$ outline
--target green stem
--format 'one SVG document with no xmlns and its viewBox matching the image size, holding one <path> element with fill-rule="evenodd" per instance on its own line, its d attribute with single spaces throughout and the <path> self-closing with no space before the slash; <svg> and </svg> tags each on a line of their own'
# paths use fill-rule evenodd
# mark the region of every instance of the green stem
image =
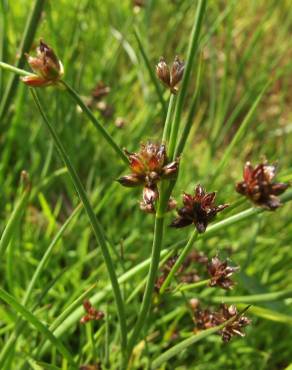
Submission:
<svg viewBox="0 0 292 370">
<path fill-rule="evenodd" d="M 231 321 L 232 320 L 227 320 L 224 324 L 208 329 L 202 331 L 182 341 L 169 349 L 163 353 L 153 361 L 151 368 L 152 369 L 158 368 L 159 367 L 164 363 L 171 359 L 173 357 L 180 353 L 190 346 L 199 341 L 205 338 L 210 335 L 215 333 L 223 328 L 227 323 Z"/>
<path fill-rule="evenodd" d="M 286 298 L 290 298 L 292 295 L 292 290 L 290 289 L 291 290 L 286 290 L 270 293 L 266 293 L 253 295 L 245 296 L 237 296 L 211 297 L 210 300 L 215 303 L 220 303 L 224 300 L 224 303 L 250 303 L 250 304 L 262 302 L 269 302 Z"/>
<path fill-rule="evenodd" d="M 121 334 L 121 339 L 122 355 L 125 357 L 127 345 L 127 331 L 123 300 L 120 289 L 112 259 L 108 250 L 104 232 L 96 217 L 95 213 L 91 205 L 83 185 L 64 148 L 54 128 L 49 121 L 46 116 L 35 91 L 31 90 L 34 100 L 49 131 L 59 152 L 60 156 L 67 168 L 80 199 L 81 200 L 86 211 L 94 232 L 97 241 L 100 246 L 110 279 L 116 303 L 120 326 Z"/>
<path fill-rule="evenodd" d="M 11 215 L 4 230 L 0 240 L 0 256 L 1 258 L 7 248 L 13 236 L 15 228 L 25 208 L 30 193 L 29 189 L 25 189 L 22 194 Z"/>
<path fill-rule="evenodd" d="M 26 76 L 34 76 L 34 74 L 22 69 L 20 69 L 11 65 L 0 61 L 0 68 L 7 71 L 14 73 L 17 75 Z"/>
<path fill-rule="evenodd" d="M 174 291 L 174 293 L 187 291 L 190 290 L 196 289 L 203 286 L 207 286 L 209 279 L 204 279 L 206 280 L 199 281 L 195 283 L 191 284 L 183 284 L 178 286 Z"/>
<path fill-rule="evenodd" d="M 172 94 L 171 94 L 169 102 L 167 114 L 163 132 L 162 143 L 167 143 L 169 139 L 171 128 L 171 121 L 172 115 L 176 100 L 176 95 Z"/>
<path fill-rule="evenodd" d="M 194 58 L 197 52 L 198 48 L 198 42 L 202 24 L 203 17 L 206 9 L 207 0 L 199 0 L 196 13 L 193 27 L 190 40 L 185 69 L 179 95 L 172 127 L 171 132 L 169 148 L 169 155 L 171 159 L 174 159 L 174 156 L 179 126 L 181 119 L 182 111 L 184 102 L 186 97 L 188 84 L 190 79 L 192 69 L 194 62 Z"/>
<path fill-rule="evenodd" d="M 35 0 L 34 4 L 30 13 L 28 17 L 18 54 L 20 55 L 16 67 L 21 69 L 24 65 L 25 61 L 25 57 L 24 53 L 29 51 L 33 42 L 39 21 L 45 4 L 45 0 Z M 17 90 L 18 80 L 17 76 L 12 76 L 8 83 L 2 98 L 0 108 L 0 120 L 3 118 L 8 109 L 13 97 Z"/>
<path fill-rule="evenodd" d="M 170 187 L 168 182 L 162 182 L 160 190 L 160 196 L 155 217 L 154 235 L 152 248 L 151 261 L 144 295 L 140 311 L 132 334 L 129 339 L 128 352 L 129 359 L 134 346 L 146 321 L 151 305 L 151 300 L 155 284 L 155 280 L 157 275 L 157 271 L 159 266 L 161 247 L 162 247 L 164 231 L 164 222 L 165 214 L 170 194 Z M 171 120 L 171 116 L 173 105 L 175 101 L 175 97 L 171 97 L 169 102 L 168 111 L 164 127 L 163 136 L 164 140 L 167 139 L 167 132 L 169 132 L 169 127 Z"/>
<path fill-rule="evenodd" d="M 161 215 L 157 215 L 155 219 L 155 223 L 153 244 L 152 249 L 151 262 L 146 286 L 140 311 L 135 325 L 134 330 L 131 335 L 129 340 L 128 351 L 129 357 L 135 344 L 139 337 L 140 333 L 147 318 L 151 304 L 151 300 L 158 268 L 160 256 L 160 252 L 163 239 L 164 221 L 164 217 L 161 217 Z"/>
<path fill-rule="evenodd" d="M 127 164 L 129 163 L 128 159 L 124 152 L 123 151 L 117 144 L 112 137 L 108 132 L 100 123 L 96 118 L 92 112 L 83 101 L 77 92 L 69 85 L 64 81 L 62 79 L 61 83 L 65 86 L 66 90 L 68 93 L 72 98 L 79 106 L 93 124 L 95 127 L 120 158 Z"/>
<path fill-rule="evenodd" d="M 192 247 L 194 242 L 197 238 L 198 234 L 195 230 L 191 236 L 188 242 L 182 251 L 180 255 L 169 273 L 166 278 L 160 289 L 160 294 L 163 294 L 171 282 L 174 277 L 175 274 L 184 261 L 191 248 Z"/>
</svg>

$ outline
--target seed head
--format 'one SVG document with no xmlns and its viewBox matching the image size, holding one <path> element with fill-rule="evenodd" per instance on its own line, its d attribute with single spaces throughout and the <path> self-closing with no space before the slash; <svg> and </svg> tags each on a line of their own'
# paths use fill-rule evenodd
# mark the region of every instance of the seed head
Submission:
<svg viewBox="0 0 292 370">
<path fill-rule="evenodd" d="M 60 60 L 59 60 L 54 52 L 44 41 L 40 40 L 39 48 L 38 46 L 37 51 L 37 56 L 33 57 L 26 54 L 27 60 L 32 69 L 35 73 L 35 75 L 22 77 L 21 80 L 29 86 L 36 87 L 43 87 L 51 85 L 57 85 L 64 73 L 63 66 Z"/>
<path fill-rule="evenodd" d="M 221 261 L 217 256 L 213 258 L 212 257 L 211 262 L 208 263 L 207 268 L 210 278 L 209 286 L 213 287 L 215 286 L 219 286 L 222 288 L 227 290 L 232 288 L 234 285 L 234 283 L 230 277 L 231 277 L 233 273 L 238 271 L 240 269 L 237 267 L 232 267 L 227 265 L 227 261 Z"/>
<path fill-rule="evenodd" d="M 237 308 L 233 305 L 229 306 L 222 304 L 218 312 L 213 312 L 208 309 L 202 310 L 198 308 L 195 313 L 195 321 L 198 328 L 202 330 L 207 329 L 220 325 L 233 318 L 224 328 L 219 331 L 223 341 L 228 343 L 232 337 L 237 335 L 243 337 L 245 334 L 243 330 L 245 327 L 251 323 L 251 320 L 249 319 L 241 313 L 238 313 Z"/>
<path fill-rule="evenodd" d="M 105 317 L 103 312 L 96 309 L 92 306 L 89 300 L 84 300 L 83 305 L 84 309 L 86 312 L 86 314 L 80 319 L 80 323 L 83 324 L 85 324 L 90 321 L 97 321 Z"/>
<path fill-rule="evenodd" d="M 157 76 L 160 80 L 166 87 L 170 89 L 173 94 L 176 94 L 178 90 L 177 86 L 181 80 L 182 79 L 185 66 L 184 62 L 180 60 L 178 56 L 176 56 L 173 63 L 171 69 L 163 57 L 161 57 L 159 62 L 156 67 L 156 72 Z"/>
<path fill-rule="evenodd" d="M 216 214 L 224 209 L 229 206 L 226 204 L 217 206 L 214 204 L 216 195 L 215 192 L 211 193 L 207 193 L 201 185 L 196 186 L 194 196 L 190 194 L 184 193 L 183 196 L 183 207 L 178 210 L 178 217 L 171 223 L 170 227 L 181 228 L 193 224 L 194 224 L 198 232 L 201 233 L 205 232 L 208 224 L 215 218 Z"/>
<path fill-rule="evenodd" d="M 173 178 L 177 175 L 179 162 L 178 160 L 168 163 L 165 145 L 159 145 L 149 142 L 146 145 L 142 144 L 139 152 L 135 153 L 125 152 L 129 160 L 129 165 L 132 172 L 131 174 L 123 176 L 117 180 L 122 185 L 127 187 L 144 186 L 142 200 L 140 204 L 140 208 L 147 213 L 155 213 L 155 203 L 159 196 L 157 183 L 162 179 Z M 169 209 L 173 209 L 175 206 L 174 201 L 170 198 L 169 205 Z"/>
<path fill-rule="evenodd" d="M 265 161 L 259 164 L 253 167 L 249 161 L 245 165 L 243 173 L 243 181 L 236 183 L 236 191 L 241 194 L 246 196 L 255 204 L 264 208 L 272 211 L 276 209 L 281 206 L 280 200 L 277 196 L 281 194 L 290 186 L 286 183 L 282 183 L 272 182 L 276 174 L 276 165 L 270 165 Z"/>
<path fill-rule="evenodd" d="M 235 305 L 227 306 L 226 304 L 222 304 L 219 312 L 215 314 L 216 319 L 215 319 L 218 323 L 216 325 L 221 324 L 230 319 L 233 318 L 235 319 L 226 325 L 220 332 L 223 342 L 229 342 L 232 337 L 237 335 L 242 337 L 246 335 L 242 329 L 251 323 L 251 320 L 242 314 L 238 313 L 237 309 Z"/>
</svg>

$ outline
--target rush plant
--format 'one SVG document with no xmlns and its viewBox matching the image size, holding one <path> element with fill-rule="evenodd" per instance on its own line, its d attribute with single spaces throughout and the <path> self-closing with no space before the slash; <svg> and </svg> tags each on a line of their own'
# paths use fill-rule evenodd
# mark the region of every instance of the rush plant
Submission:
<svg viewBox="0 0 292 370">
<path fill-rule="evenodd" d="M 268 62 L 261 76 L 246 64 L 265 29 L 261 25 L 237 64 L 231 61 L 238 56 L 232 48 L 237 2 L 231 2 L 223 10 L 212 0 L 173 2 L 173 26 L 180 24 L 191 33 L 186 44 L 185 33 L 172 35 L 171 28 L 165 34 L 155 28 L 148 30 L 161 39 L 154 64 L 150 58 L 146 38 L 152 13 L 163 21 L 167 14 L 160 14 L 152 2 L 134 2 L 131 9 L 136 25 L 131 32 L 137 44 L 133 47 L 115 27 L 110 28 L 118 43 L 112 64 L 101 59 L 95 67 L 94 58 L 88 58 L 88 49 L 94 48 L 83 33 L 73 31 L 72 48 L 65 52 L 53 32 L 40 41 L 35 51 L 28 46 L 41 20 L 39 14 L 44 2 L 35 2 L 25 35 L 26 46 L 21 48 L 21 58 L 26 58 L 28 68 L 0 61 L 0 72 L 11 72 L 13 87 L 17 86 L 16 76 L 22 81 L 17 96 L 8 83 L 2 99 L 4 144 L 0 175 L 6 216 L 0 241 L 1 273 L 0 369 L 146 369 L 201 368 L 218 357 L 218 366 L 242 369 L 242 364 L 233 353 L 248 343 L 250 353 L 255 353 L 257 347 L 252 338 L 263 341 L 255 326 L 272 335 L 272 326 L 265 328 L 261 321 L 269 320 L 280 325 L 292 325 L 288 310 L 291 287 L 285 284 L 286 246 L 290 240 L 287 203 L 291 201 L 289 162 L 285 146 L 274 155 L 267 149 L 263 154 L 273 162 L 257 157 L 260 163 L 254 166 L 248 161 L 254 145 L 261 148 L 262 131 L 255 132 L 250 126 L 261 104 L 286 72 L 284 68 L 270 74 Z M 117 115 L 115 129 L 108 123 L 114 119 L 113 102 L 120 113 L 133 103 L 140 105 L 137 118 L 132 114 L 129 120 Z M 223 64 L 214 57 L 216 37 L 220 38 L 221 26 L 227 23 Z M 99 80 L 87 90 L 91 96 L 81 95 L 83 74 L 88 65 Z M 115 86 L 118 73 L 112 80 L 113 89 L 102 80 L 100 66 L 105 67 L 104 77 L 118 70 L 121 77 L 119 89 Z M 270 262 L 265 248 L 273 248 L 276 241 L 284 250 L 281 256 Z M 87 17 L 89 1 L 81 1 L 79 10 L 84 16 L 82 26 L 90 31 L 91 21 Z M 136 75 L 131 74 L 119 58 L 121 47 L 133 64 Z M 43 17 L 51 22 L 56 10 L 52 3 Z M 17 187 L 17 171 L 25 165 L 21 185 Z M 132 81 L 143 93 L 143 98 L 128 86 Z M 277 182 L 275 159 L 284 164 L 278 176 Z M 3 32 L 9 20 L 4 12 L 1 19 Z M 15 157 L 19 158 L 12 177 L 9 171 Z M 261 368 L 270 361 L 263 355 L 257 367 Z M 19 120 L 26 121 L 26 129 L 20 134 Z M 272 140 L 286 135 L 273 130 Z M 53 161 L 62 165 L 61 169 L 52 171 Z M 13 148 L 18 139 L 21 144 L 15 154 Z M 212 350 L 204 357 L 203 345 Z M 75 54 L 87 62 L 82 67 Z M 240 226 L 246 221 L 249 233 Z M 34 121 L 32 130 L 29 121 L 30 113 Z M 37 157 L 38 144 L 41 148 L 41 156 Z M 243 167 L 243 181 L 238 180 Z M 252 355 L 248 361 L 248 368 L 253 361 Z M 85 117 L 92 125 L 84 125 Z M 280 366 L 280 359 L 271 365 Z M 286 354 L 283 363 L 289 365 Z M 98 20 L 106 23 L 106 16 Z M 178 56 L 170 37 L 178 49 Z"/>
</svg>

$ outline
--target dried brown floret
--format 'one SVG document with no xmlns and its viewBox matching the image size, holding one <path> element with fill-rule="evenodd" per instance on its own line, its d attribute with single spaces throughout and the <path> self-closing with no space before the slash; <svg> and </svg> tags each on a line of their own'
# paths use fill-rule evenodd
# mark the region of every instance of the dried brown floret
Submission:
<svg viewBox="0 0 292 370">
<path fill-rule="evenodd" d="M 274 210 L 278 208 L 281 204 L 278 195 L 282 194 L 290 185 L 286 183 L 281 183 L 273 182 L 276 172 L 276 165 L 270 165 L 265 161 L 253 167 L 249 161 L 245 165 L 243 173 L 243 181 L 236 183 L 236 191 L 241 194 L 244 195 L 257 205 L 270 210 Z"/>
<path fill-rule="evenodd" d="M 239 336 L 243 337 L 245 334 L 243 330 L 252 321 L 242 314 L 244 313 L 239 313 L 234 305 L 229 306 L 222 304 L 218 312 L 213 312 L 208 309 L 203 310 L 198 308 L 195 312 L 195 321 L 198 329 L 202 330 L 217 326 L 225 323 L 226 321 L 231 320 L 219 332 L 224 342 L 228 342 L 234 336 Z"/>
<path fill-rule="evenodd" d="M 222 304 L 219 312 L 215 314 L 217 320 L 219 324 L 223 323 L 232 318 L 235 318 L 225 326 L 220 332 L 223 341 L 228 343 L 232 337 L 237 335 L 242 337 L 246 335 L 242 329 L 251 323 L 251 320 L 242 314 L 238 312 L 236 306 L 232 305 L 228 307 L 226 304 Z"/>
<path fill-rule="evenodd" d="M 205 232 L 208 224 L 215 218 L 216 214 L 224 209 L 229 206 L 227 204 L 223 205 L 215 206 L 215 199 L 216 195 L 215 192 L 211 193 L 206 193 L 202 186 L 198 185 L 195 189 L 195 193 L 193 197 L 191 194 L 183 193 L 183 207 L 178 210 L 178 217 L 171 223 L 170 227 L 181 228 L 193 224 L 194 224 L 198 232 L 201 233 Z"/>
<path fill-rule="evenodd" d="M 159 145 L 148 142 L 146 145 L 142 144 L 139 152 L 135 153 L 125 152 L 129 159 L 130 167 L 132 173 L 124 176 L 118 179 L 121 185 L 128 187 L 144 186 L 142 201 L 140 204 L 140 208 L 144 211 L 150 213 L 155 212 L 155 203 L 159 196 L 157 183 L 162 179 L 172 178 L 176 176 L 178 171 L 178 160 L 168 163 L 168 158 L 167 160 L 165 145 Z M 170 210 L 176 205 L 171 198 L 168 207 Z"/>
<path fill-rule="evenodd" d="M 110 90 L 111 90 L 109 86 L 106 85 L 103 81 L 99 81 L 94 88 L 91 93 L 92 97 L 97 101 L 98 101 L 109 94 Z"/>
<path fill-rule="evenodd" d="M 103 318 L 104 318 L 104 314 L 102 311 L 95 309 L 92 305 L 89 300 L 84 300 L 83 305 L 84 309 L 86 312 L 86 314 L 80 319 L 80 323 L 83 324 L 84 324 L 90 321 L 97 321 Z"/>
<path fill-rule="evenodd" d="M 208 263 L 207 268 L 210 278 L 209 286 L 213 287 L 215 286 L 219 286 L 224 289 L 231 289 L 234 285 L 234 283 L 230 277 L 231 277 L 233 273 L 238 271 L 240 267 L 234 267 L 228 266 L 227 261 L 221 261 L 217 256 L 213 258 L 212 257 L 211 262 Z"/>
<path fill-rule="evenodd" d="M 32 69 L 35 73 L 35 75 L 27 76 L 20 78 L 26 84 L 33 87 L 43 87 L 51 85 L 57 85 L 62 76 L 64 72 L 62 63 L 57 57 L 53 50 L 43 41 L 41 39 L 39 46 L 37 49 L 37 57 L 32 57 L 27 54 L 26 55 L 28 62 Z"/>
</svg>

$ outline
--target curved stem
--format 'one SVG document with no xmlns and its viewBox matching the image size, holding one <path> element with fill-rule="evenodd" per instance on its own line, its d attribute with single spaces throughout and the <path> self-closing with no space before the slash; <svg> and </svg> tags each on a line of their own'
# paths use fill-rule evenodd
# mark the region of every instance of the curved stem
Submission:
<svg viewBox="0 0 292 370">
<path fill-rule="evenodd" d="M 106 240 L 102 227 L 99 223 L 94 212 L 82 183 L 71 162 L 54 128 L 49 121 L 46 116 L 35 91 L 31 90 L 35 102 L 50 133 L 59 152 L 60 156 L 67 168 L 80 199 L 81 200 L 86 211 L 94 232 L 97 241 L 101 248 L 101 249 L 111 283 L 116 304 L 120 325 L 121 335 L 121 344 L 123 357 L 126 355 L 127 339 L 127 331 L 123 299 L 111 256 L 107 247 Z"/>
<path fill-rule="evenodd" d="M 190 238 L 188 242 L 182 251 L 180 255 L 169 273 L 166 278 L 160 289 L 160 294 L 163 294 L 169 285 L 173 278 L 175 274 L 184 261 L 192 246 L 194 242 L 197 238 L 199 234 L 195 231 Z"/>
<path fill-rule="evenodd" d="M 90 109 L 88 108 L 79 95 L 73 88 L 64 81 L 62 81 L 64 80 L 60 81 L 63 86 L 65 86 L 66 90 L 68 93 L 79 106 L 82 110 L 87 116 L 93 124 L 95 127 L 104 138 L 107 142 L 123 161 L 127 164 L 129 163 L 128 159 L 124 152 L 123 151 L 117 144 L 112 137 L 108 132 L 100 123 L 96 118 Z"/>
<path fill-rule="evenodd" d="M 23 36 L 21 42 L 18 53 L 20 56 L 18 60 L 16 66 L 21 69 L 24 66 L 26 58 L 25 57 L 25 52 L 29 52 L 35 36 L 37 29 L 46 1 L 44 0 L 35 0 L 30 13 L 27 19 L 27 23 L 23 32 Z M 17 76 L 12 76 L 8 82 L 2 98 L 0 106 L 0 119 L 2 120 L 8 110 L 12 100 L 17 90 L 18 80 Z"/>
</svg>

